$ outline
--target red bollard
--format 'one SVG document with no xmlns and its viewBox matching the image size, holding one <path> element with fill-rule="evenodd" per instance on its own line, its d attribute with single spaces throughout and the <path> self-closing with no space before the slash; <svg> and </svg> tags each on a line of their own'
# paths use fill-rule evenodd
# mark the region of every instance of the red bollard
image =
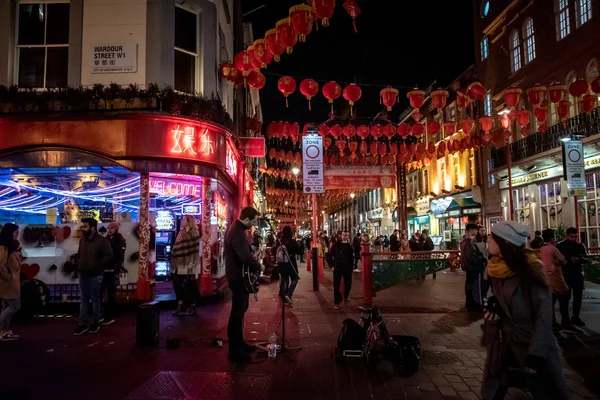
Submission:
<svg viewBox="0 0 600 400">
<path fill-rule="evenodd" d="M 318 271 L 319 283 L 323 284 L 325 280 L 324 269 L 324 259 L 323 257 L 319 257 L 318 267 Z"/>
<path fill-rule="evenodd" d="M 370 246 L 367 244 L 362 244 L 362 256 L 361 260 L 362 266 L 362 280 L 363 302 L 364 306 L 371 306 L 373 303 L 373 293 L 372 270 L 372 255 L 370 252 Z"/>
<path fill-rule="evenodd" d="M 306 268 L 309 273 L 311 270 L 311 257 L 312 259 L 310 252 L 307 252 L 306 261 Z"/>
</svg>

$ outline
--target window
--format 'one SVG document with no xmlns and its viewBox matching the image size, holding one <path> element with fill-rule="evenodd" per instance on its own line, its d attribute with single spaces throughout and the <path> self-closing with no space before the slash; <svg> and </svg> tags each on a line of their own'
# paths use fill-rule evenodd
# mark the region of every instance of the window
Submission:
<svg viewBox="0 0 600 400">
<path fill-rule="evenodd" d="M 490 9 L 490 1 L 488 0 L 484 0 L 481 5 L 480 12 L 481 18 L 485 18 L 488 14 Z"/>
<path fill-rule="evenodd" d="M 521 44 L 518 30 L 513 30 L 510 36 L 510 44 L 511 66 L 511 70 L 513 73 L 521 69 Z"/>
<path fill-rule="evenodd" d="M 557 41 L 561 40 L 570 34 L 570 23 L 569 4 L 569 0 L 555 0 L 555 9 L 556 23 L 557 37 Z"/>
<path fill-rule="evenodd" d="M 586 196 L 582 197 L 578 197 L 579 213 L 579 223 L 582 242 L 588 247 L 600 247 L 599 239 L 600 225 L 598 218 L 599 216 L 597 210 L 600 205 L 600 174 L 591 172 L 586 174 Z"/>
<path fill-rule="evenodd" d="M 592 18 L 592 0 L 579 0 L 575 2 L 576 6 L 576 14 L 577 28 L 581 27 L 584 24 Z"/>
<path fill-rule="evenodd" d="M 18 11 L 17 47 L 18 53 L 18 86 L 22 88 L 47 88 L 66 87 L 68 75 L 69 14 L 69 3 L 55 3 L 49 4 L 41 3 L 39 4 L 20 4 Z"/>
<path fill-rule="evenodd" d="M 539 226 L 540 230 L 549 229 L 556 229 L 558 226 L 558 216 L 562 213 L 562 209 L 561 186 L 559 181 L 539 184 L 539 208 L 536 220 L 541 221 Z"/>
<path fill-rule="evenodd" d="M 197 90 L 197 73 L 199 53 L 198 38 L 198 14 L 184 9 L 180 7 L 175 7 L 175 38 L 174 71 L 174 88 L 179 91 L 194 94 Z"/>
<path fill-rule="evenodd" d="M 488 37 L 486 36 L 481 40 L 480 45 L 480 49 L 481 61 L 483 61 L 487 59 L 489 54 L 488 43 Z"/>
<path fill-rule="evenodd" d="M 488 183 L 488 188 L 491 188 L 495 187 L 496 182 L 496 178 L 494 173 L 491 172 L 494 168 L 493 160 L 488 158 L 487 163 Z"/>
<path fill-rule="evenodd" d="M 488 91 L 485 96 L 484 99 L 484 112 L 486 116 L 491 116 L 492 114 L 492 104 L 491 91 Z"/>
<path fill-rule="evenodd" d="M 514 216 L 513 220 L 522 224 L 529 225 L 530 223 L 529 189 L 525 187 L 526 188 L 520 188 L 513 190 L 513 204 Z"/>
<path fill-rule="evenodd" d="M 524 63 L 527 64 L 535 59 L 536 55 L 535 41 L 533 21 L 532 18 L 528 18 L 523 25 L 524 50 Z"/>
</svg>

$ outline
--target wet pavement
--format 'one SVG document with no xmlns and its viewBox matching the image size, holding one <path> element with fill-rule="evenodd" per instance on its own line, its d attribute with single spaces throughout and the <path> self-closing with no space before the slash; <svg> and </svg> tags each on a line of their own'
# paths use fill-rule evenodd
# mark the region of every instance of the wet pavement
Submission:
<svg viewBox="0 0 600 400">
<path fill-rule="evenodd" d="M 303 347 L 300 351 L 292 353 L 293 361 L 281 354 L 272 360 L 258 354 L 252 364 L 238 364 L 227 361 L 227 348 L 213 346 L 212 340 L 217 337 L 225 339 L 230 304 L 225 302 L 202 306 L 195 317 L 173 317 L 169 311 L 160 312 L 161 341 L 157 347 L 141 348 L 135 346 L 135 316 L 133 312 L 121 315 L 115 324 L 102 328 L 99 333 L 75 337 L 71 335 L 76 323 L 75 316 L 38 317 L 32 321 L 15 325 L 13 330 L 24 337 L 19 341 L 0 344 L 0 399 L 183 399 L 397 399 L 478 398 L 485 352 L 479 347 L 481 315 L 462 311 L 464 275 L 445 271 L 437 274 L 437 279 L 412 280 L 378 293 L 373 301 L 383 312 L 389 330 L 394 334 L 417 336 L 421 341 L 422 354 L 420 370 L 411 377 L 397 373 L 389 362 L 383 361 L 376 367 L 368 367 L 361 359 L 349 359 L 337 364 L 333 353 L 343 319 L 360 317 L 357 306 L 361 304 L 359 273 L 354 283 L 350 303 L 337 312 L 333 307 L 333 288 L 330 282 L 321 285 L 320 292 L 313 292 L 311 275 L 303 269 L 295 297 L 295 307 L 286 309 L 286 337 L 288 345 Z M 559 342 L 564 350 L 564 372 L 575 399 L 592 398 L 599 394 L 600 370 L 591 366 L 600 364 L 600 312 L 600 291 L 598 286 L 589 284 L 586 289 L 582 318 L 588 322 L 588 329 L 578 335 L 560 335 Z M 250 343 L 265 341 L 271 332 L 281 333 L 281 308 L 277 297 L 278 283 L 262 284 L 258 301 L 252 300 L 246 317 L 245 336 Z M 168 339 L 179 339 L 180 348 L 169 350 L 166 344 Z M 525 398 L 527 394 L 511 388 L 509 398 Z"/>
</svg>

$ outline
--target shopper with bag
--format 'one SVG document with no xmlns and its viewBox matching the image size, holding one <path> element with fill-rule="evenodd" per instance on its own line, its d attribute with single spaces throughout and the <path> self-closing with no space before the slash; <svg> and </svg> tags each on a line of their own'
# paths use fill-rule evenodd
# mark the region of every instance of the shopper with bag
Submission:
<svg viewBox="0 0 600 400">
<path fill-rule="evenodd" d="M 107 267 L 104 271 L 104 275 L 101 290 L 101 299 L 105 298 L 103 293 L 107 293 L 107 302 L 103 306 L 103 314 L 100 320 L 101 325 L 109 325 L 114 322 L 114 318 L 116 306 L 116 287 L 120 274 L 123 269 L 126 245 L 126 240 L 119 232 L 120 224 L 113 222 L 108 225 L 107 232 L 107 238 L 111 246 L 113 257 L 113 264 Z"/>
<path fill-rule="evenodd" d="M 296 255 L 300 255 L 302 251 L 297 243 L 293 238 L 292 228 L 289 226 L 284 226 L 281 232 L 281 238 L 277 241 L 275 249 L 276 256 L 276 260 L 281 277 L 280 282 L 280 290 L 279 295 L 288 306 L 293 306 L 292 297 L 299 280 L 298 267 L 296 260 Z"/>
<path fill-rule="evenodd" d="M 19 229 L 17 225 L 10 223 L 6 223 L 2 228 L 0 232 L 0 297 L 1 301 L 0 324 L 0 341 L 12 341 L 21 338 L 10 330 L 10 323 L 12 318 L 21 307 L 20 294 L 20 274 L 22 259 L 18 251 L 17 239 L 19 233 Z"/>
<path fill-rule="evenodd" d="M 173 279 L 173 283 L 178 303 L 177 309 L 172 313 L 175 315 L 196 315 L 196 303 L 199 299 L 199 291 L 196 278 L 199 272 L 198 270 L 200 262 L 200 242 L 201 236 L 198 230 L 195 218 L 191 215 L 184 215 L 181 222 L 181 230 L 178 235 L 172 249 L 171 272 Z"/>
</svg>

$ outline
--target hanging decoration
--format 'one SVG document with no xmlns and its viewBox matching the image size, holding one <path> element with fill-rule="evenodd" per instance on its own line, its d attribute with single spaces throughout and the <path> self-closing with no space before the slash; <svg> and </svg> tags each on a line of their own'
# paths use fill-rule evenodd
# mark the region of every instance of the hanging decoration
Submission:
<svg viewBox="0 0 600 400">
<path fill-rule="evenodd" d="M 305 96 L 308 101 L 309 106 L 309 110 L 311 110 L 311 99 L 317 94 L 319 90 L 319 86 L 317 82 L 312 79 L 308 78 L 303 80 L 302 81 L 300 85 L 300 92 Z"/>
<path fill-rule="evenodd" d="M 578 98 L 579 98 L 590 93 L 591 87 L 590 83 L 587 80 L 583 79 L 576 79 L 569 87 L 569 92 L 573 97 Z"/>
<path fill-rule="evenodd" d="M 514 109 L 518 105 L 520 101 L 520 97 L 522 93 L 522 89 L 518 88 L 510 88 L 512 89 L 507 89 L 505 92 L 505 104 L 512 109 Z"/>
<path fill-rule="evenodd" d="M 293 28 L 289 17 L 279 20 L 276 24 L 276 29 L 278 41 L 286 48 L 286 54 L 292 54 L 293 48 L 297 42 L 297 36 Z"/>
<path fill-rule="evenodd" d="M 446 105 L 448 96 L 449 96 L 449 92 L 445 90 L 441 89 L 438 89 L 438 90 L 431 92 L 430 96 L 432 100 L 432 106 L 438 110 L 439 110 L 443 109 Z"/>
<path fill-rule="evenodd" d="M 426 129 L 427 133 L 433 135 L 437 135 L 441 130 L 441 124 L 436 121 L 429 121 L 431 122 L 427 122 Z"/>
<path fill-rule="evenodd" d="M 473 131 L 475 125 L 475 121 L 472 119 L 465 119 L 461 120 L 461 128 L 464 133 L 468 135 L 469 134 Z"/>
<path fill-rule="evenodd" d="M 257 39 L 254 43 L 254 56 L 257 61 L 260 62 L 260 67 L 256 68 L 266 68 L 268 64 L 272 61 L 273 56 L 268 50 L 265 39 Z"/>
<path fill-rule="evenodd" d="M 388 87 L 383 89 L 380 91 L 380 95 L 382 103 L 386 106 L 388 111 L 391 111 L 394 104 L 396 103 L 398 94 L 398 90 L 389 86 Z"/>
<path fill-rule="evenodd" d="M 298 35 L 298 42 L 306 42 L 306 37 L 312 30 L 313 25 L 314 21 L 314 12 L 312 7 L 308 5 L 303 4 L 299 4 L 294 6 L 289 9 L 289 14 L 294 33 Z"/>
<path fill-rule="evenodd" d="M 235 56 L 234 61 L 234 66 L 241 72 L 244 77 L 244 83 L 246 82 L 246 78 L 249 74 L 254 68 L 251 63 L 249 55 L 247 51 L 241 51 Z"/>
<path fill-rule="evenodd" d="M 296 89 L 296 82 L 293 77 L 288 76 L 284 76 L 279 79 L 278 84 L 278 88 L 281 93 L 285 96 L 286 100 L 286 107 L 288 107 L 288 96 L 293 93 Z"/>
<path fill-rule="evenodd" d="M 371 126 L 371 135 L 373 138 L 377 139 L 383 135 L 383 129 L 380 124 L 375 124 Z"/>
<path fill-rule="evenodd" d="M 315 18 L 320 19 L 323 27 L 329 27 L 329 21 L 333 15 L 335 8 L 335 0 L 309 0 L 309 3 L 313 6 L 315 14 Z"/>
<path fill-rule="evenodd" d="M 545 86 L 537 85 L 527 90 L 527 95 L 530 103 L 535 106 L 540 106 L 544 100 L 547 89 Z"/>
<path fill-rule="evenodd" d="M 591 82 L 591 88 L 594 93 L 600 95 L 600 76 L 599 76 Z"/>
<path fill-rule="evenodd" d="M 486 94 L 486 90 L 484 86 L 479 82 L 472 82 L 467 88 L 467 93 L 470 99 L 474 101 L 476 100 L 479 101 L 483 101 Z"/>
<path fill-rule="evenodd" d="M 400 123 L 397 128 L 397 132 L 400 137 L 405 137 L 409 135 L 411 130 L 410 125 L 409 125 L 405 123 Z"/>
<path fill-rule="evenodd" d="M 410 106 L 413 108 L 418 110 L 423 105 L 425 98 L 425 92 L 416 88 L 407 93 L 407 97 L 409 98 Z"/>
<path fill-rule="evenodd" d="M 361 149 L 363 144 L 365 143 L 364 140 L 365 139 L 369 136 L 370 132 L 369 126 L 365 125 L 360 125 L 357 129 L 357 134 L 363 141 L 361 144 Z"/>
<path fill-rule="evenodd" d="M 568 88 L 564 85 L 557 84 L 549 87 L 548 92 L 550 101 L 555 104 L 559 103 L 560 101 L 564 99 L 565 94 Z"/>
<path fill-rule="evenodd" d="M 265 85 L 266 83 L 266 79 L 264 75 L 258 70 L 252 70 L 248 76 L 247 81 L 249 87 L 258 90 L 262 89 Z"/>
<path fill-rule="evenodd" d="M 331 112 L 333 112 L 333 104 L 334 100 L 338 98 L 341 94 L 342 90 L 339 84 L 338 84 L 334 81 L 330 81 L 323 86 L 322 91 L 323 94 L 328 100 L 331 105 Z"/>
<path fill-rule="evenodd" d="M 596 106 L 597 98 L 598 97 L 595 93 L 594 95 L 590 94 L 585 94 L 587 95 L 584 95 L 581 101 L 582 108 L 584 112 L 588 113 L 592 111 Z"/>
<path fill-rule="evenodd" d="M 343 4 L 343 6 L 352 19 L 353 26 L 355 34 L 356 32 L 357 34 L 356 19 L 359 15 L 361 12 L 361 10 L 357 3 L 353 0 L 346 0 Z"/>
<path fill-rule="evenodd" d="M 343 127 L 343 135 L 347 138 L 349 139 L 353 137 L 356 133 L 356 128 L 353 126 L 355 125 L 347 125 Z"/>
<path fill-rule="evenodd" d="M 479 121 L 481 128 L 485 133 L 489 133 L 493 127 L 493 118 L 489 116 L 484 116 L 479 119 Z"/>
<path fill-rule="evenodd" d="M 461 110 L 469 104 L 470 100 L 469 96 L 467 93 L 467 88 L 459 88 L 456 93 L 457 94 L 456 101 L 457 106 L 458 110 Z"/>
<path fill-rule="evenodd" d="M 350 111 L 351 117 L 353 114 L 353 107 L 354 103 L 360 99 L 362 94 L 362 92 L 361 88 L 357 85 L 353 83 L 351 84 L 346 86 L 343 90 L 343 95 L 344 99 L 348 101 L 350 106 Z"/>
<path fill-rule="evenodd" d="M 337 139 L 342 135 L 343 131 L 342 127 L 339 125 L 337 124 L 330 127 L 329 133 L 336 139 Z"/>
<path fill-rule="evenodd" d="M 388 138 L 388 140 L 390 140 L 396 135 L 397 129 L 393 124 L 388 124 L 383 127 L 383 132 L 384 136 Z"/>
<path fill-rule="evenodd" d="M 253 44 L 249 46 L 246 50 L 250 59 L 250 64 L 252 65 L 253 69 L 259 69 L 262 67 L 262 63 L 256 58 L 256 54 L 254 44 Z"/>
<path fill-rule="evenodd" d="M 425 132 L 425 128 L 423 124 L 418 123 L 414 123 L 411 127 L 411 131 L 412 135 L 417 136 L 423 135 Z"/>
<path fill-rule="evenodd" d="M 455 121 L 454 121 L 443 122 L 444 134 L 447 138 L 448 137 L 452 136 L 456 131 L 456 127 L 457 125 Z"/>
<path fill-rule="evenodd" d="M 560 100 L 556 108 L 557 114 L 561 119 L 563 122 L 563 124 L 566 124 L 566 118 L 567 120 L 570 116 L 570 109 L 572 104 L 570 101 L 566 100 Z"/>
<path fill-rule="evenodd" d="M 265 41 L 268 51 L 276 62 L 280 62 L 280 57 L 286 50 L 285 46 L 279 42 L 277 34 L 277 29 L 271 29 L 266 32 L 265 37 Z"/>
</svg>

